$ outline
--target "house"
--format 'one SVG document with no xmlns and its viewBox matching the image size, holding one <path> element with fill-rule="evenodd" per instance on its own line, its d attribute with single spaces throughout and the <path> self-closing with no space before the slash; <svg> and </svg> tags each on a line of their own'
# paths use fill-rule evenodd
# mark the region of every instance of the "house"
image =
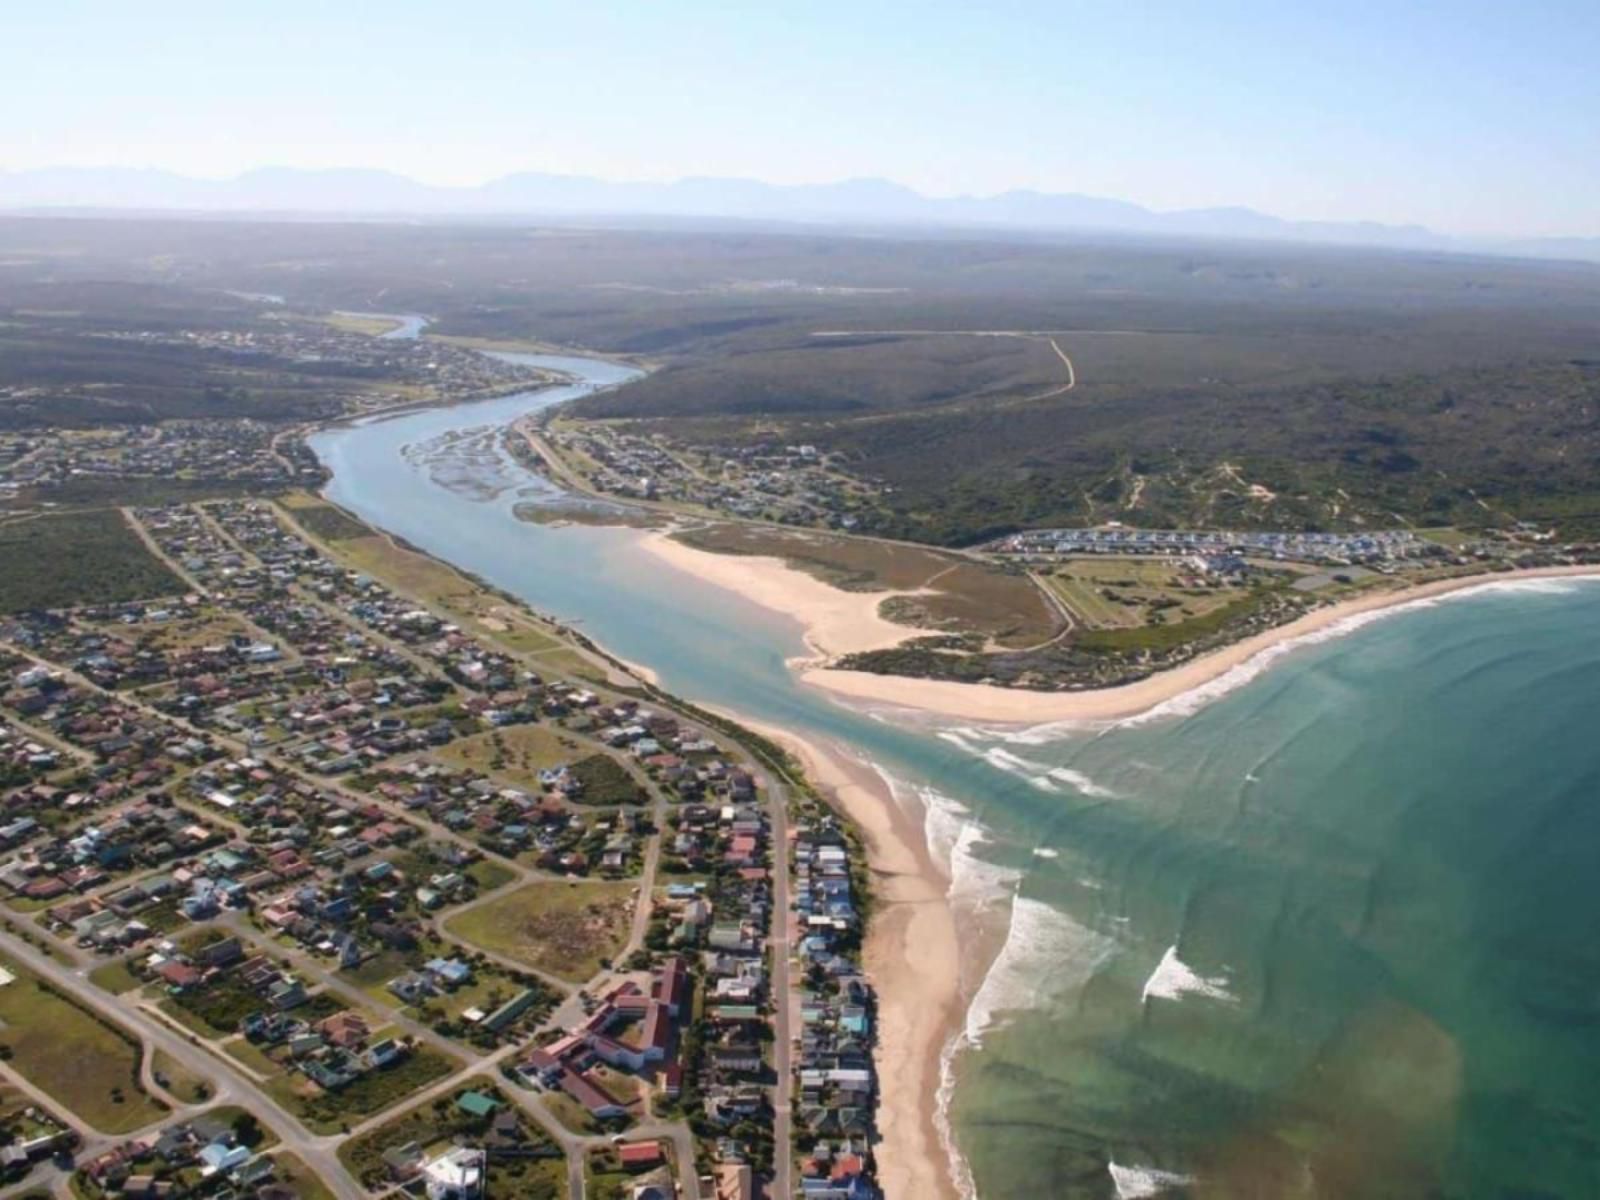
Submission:
<svg viewBox="0 0 1600 1200">
<path fill-rule="evenodd" d="M 168 985 L 170 989 L 176 992 L 184 991 L 199 984 L 204 977 L 204 973 L 191 964 L 175 960 L 168 960 L 156 967 L 155 974 Z"/>
<path fill-rule="evenodd" d="M 201 1175 L 207 1177 L 219 1173 L 229 1173 L 252 1157 L 252 1150 L 241 1145 L 231 1145 L 219 1141 L 210 1144 L 200 1151 L 198 1158 L 201 1165 Z"/>
<path fill-rule="evenodd" d="M 661 1164 L 665 1160 L 660 1141 L 647 1141 L 627 1143 L 617 1148 L 616 1153 L 618 1160 L 625 1170 L 631 1171 L 648 1170 Z"/>
<path fill-rule="evenodd" d="M 627 1110 L 586 1077 L 570 1068 L 565 1068 L 560 1077 L 561 1089 L 583 1106 L 593 1118 L 602 1120 L 625 1115 Z"/>
<path fill-rule="evenodd" d="M 466 1147 L 458 1147 L 450 1150 L 425 1165 L 422 1172 L 428 1200 L 479 1200 L 483 1194 L 486 1175 L 486 1155 L 484 1150 Z"/>
<path fill-rule="evenodd" d="M 443 987 L 450 989 L 463 985 L 471 980 L 472 970 L 470 965 L 456 958 L 446 959 L 435 958 L 426 963 L 423 969 Z"/>
<path fill-rule="evenodd" d="M 403 1183 L 415 1177 L 422 1169 L 425 1161 L 422 1149 L 414 1140 L 398 1146 L 392 1147 L 382 1153 L 382 1161 L 392 1181 Z"/>
<path fill-rule="evenodd" d="M 365 1061 L 372 1069 L 385 1069 L 405 1056 L 405 1046 L 391 1037 L 376 1043 L 368 1049 L 365 1055 Z"/>
<path fill-rule="evenodd" d="M 456 1101 L 457 1108 L 471 1117 L 480 1119 L 489 1118 L 500 1106 L 500 1102 L 491 1096 L 475 1090 L 471 1090 L 462 1094 Z"/>
<path fill-rule="evenodd" d="M 357 1048 L 364 1044 L 371 1032 L 367 1022 L 358 1014 L 349 1010 L 332 1015 L 320 1022 L 317 1027 L 318 1034 L 329 1043 L 344 1049 Z"/>
<path fill-rule="evenodd" d="M 755 1193 L 753 1171 L 750 1165 L 741 1163 L 721 1163 L 715 1167 L 713 1200 L 754 1200 Z"/>
</svg>

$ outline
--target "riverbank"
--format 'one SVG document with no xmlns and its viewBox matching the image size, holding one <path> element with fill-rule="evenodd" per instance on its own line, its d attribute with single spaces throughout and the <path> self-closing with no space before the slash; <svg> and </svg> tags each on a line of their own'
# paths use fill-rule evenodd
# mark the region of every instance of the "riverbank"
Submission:
<svg viewBox="0 0 1600 1200">
<path fill-rule="evenodd" d="M 815 666 L 843 655 L 890 648 L 911 638 L 938 633 L 890 621 L 879 614 L 879 607 L 888 597 L 917 595 L 909 591 L 847 591 L 833 586 L 775 556 L 721 554 L 688 546 L 664 531 L 647 536 L 640 544 L 644 550 L 670 566 L 715 586 L 735 593 L 761 607 L 796 619 L 803 628 L 805 642 L 817 659 Z"/>
<path fill-rule="evenodd" d="M 940 1126 L 939 1096 L 943 1052 L 964 1024 L 963 972 L 972 968 L 949 901 L 950 878 L 931 856 L 922 824 L 900 805 L 881 776 L 832 745 L 729 713 L 730 717 L 783 746 L 800 760 L 806 775 L 839 806 L 862 833 L 874 882 L 874 908 L 862 960 L 877 995 L 876 1060 L 878 1087 L 876 1167 L 885 1196 L 960 1200 Z"/>
</svg>

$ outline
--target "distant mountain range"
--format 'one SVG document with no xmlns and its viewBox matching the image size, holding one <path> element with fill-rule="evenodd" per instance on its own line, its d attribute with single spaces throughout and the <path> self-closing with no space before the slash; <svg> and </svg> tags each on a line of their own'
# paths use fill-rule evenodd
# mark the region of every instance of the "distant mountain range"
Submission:
<svg viewBox="0 0 1600 1200">
<path fill-rule="evenodd" d="M 403 217 L 693 218 L 813 224 L 1109 232 L 1123 234 L 1273 240 L 1403 249 L 1493 253 L 1600 261 L 1600 238 L 1454 238 L 1414 225 L 1291 221 L 1239 206 L 1159 212 L 1123 200 L 1018 190 L 985 197 L 933 198 L 886 179 L 856 179 L 817 185 L 775 185 L 752 180 L 696 177 L 669 183 L 627 183 L 534 172 L 512 174 L 475 187 L 439 187 L 384 170 L 261 168 L 224 181 L 202 180 L 160 170 L 121 168 L 51 168 L 0 173 L 0 210 L 120 210 Z"/>
</svg>

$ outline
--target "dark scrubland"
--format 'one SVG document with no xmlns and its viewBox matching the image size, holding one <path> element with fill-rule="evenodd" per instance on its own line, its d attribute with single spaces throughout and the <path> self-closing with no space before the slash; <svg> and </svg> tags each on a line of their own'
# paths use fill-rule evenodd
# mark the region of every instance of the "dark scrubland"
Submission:
<svg viewBox="0 0 1600 1200">
<path fill-rule="evenodd" d="M 869 531 L 957 546 L 1023 526 L 1107 521 L 1304 528 L 1408 524 L 1480 528 L 1531 520 L 1575 538 L 1600 532 L 1600 268 L 1584 264 L 1263 244 L 724 227 L 666 229 L 49 219 L 0 221 L 0 387 L 75 371 L 77 403 L 141 412 L 312 413 L 335 368 L 142 354 L 89 336 L 107 326 L 246 324 L 283 316 L 227 290 L 283 294 L 290 315 L 338 308 L 429 313 L 439 334 L 552 342 L 642 358 L 656 369 L 645 381 L 577 404 L 575 414 L 626 420 L 701 446 L 807 442 L 843 455 L 850 472 L 883 485 Z M 1076 365 L 1077 388 L 1045 398 L 1065 377 L 1045 339 L 976 338 L 968 330 L 1048 331 Z M 948 338 L 881 336 L 877 330 L 950 330 Z M 18 406 L 49 404 L 0 397 L 0 423 Z M 823 340 L 817 332 L 855 330 L 861 336 Z"/>
<path fill-rule="evenodd" d="M 0 525 L 0 613 L 39 609 L 113 603 L 183 595 L 186 585 L 152 554 L 116 509 L 98 509 L 14 519 Z"/>
</svg>

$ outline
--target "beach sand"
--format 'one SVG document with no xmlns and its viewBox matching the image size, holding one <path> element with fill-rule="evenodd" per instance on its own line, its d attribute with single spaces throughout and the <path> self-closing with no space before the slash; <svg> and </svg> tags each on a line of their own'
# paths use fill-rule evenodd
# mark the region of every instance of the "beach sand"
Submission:
<svg viewBox="0 0 1600 1200">
<path fill-rule="evenodd" d="M 1352 617 L 1451 593 L 1516 580 L 1600 575 L 1595 566 L 1545 568 L 1445 580 L 1374 594 L 1319 608 L 1290 623 L 1266 631 L 1137 682 L 1118 687 L 1070 692 L 1047 692 L 838 670 L 800 663 L 802 680 L 839 697 L 894 706 L 963 720 L 1028 724 L 1058 721 L 1109 721 L 1135 716 L 1215 680 L 1278 645 L 1328 628 Z"/>
<path fill-rule="evenodd" d="M 921 823 L 898 804 L 879 775 L 836 748 L 773 727 L 745 721 L 748 726 L 783 745 L 800 759 L 809 778 L 829 795 L 862 831 L 874 880 L 875 908 L 864 949 L 864 965 L 878 995 L 876 1063 L 880 1093 L 877 1121 L 880 1140 L 874 1152 L 885 1196 L 959 1200 L 936 1119 L 942 1052 L 964 1020 L 965 1000 L 960 991 L 964 957 L 948 897 L 949 879 L 929 853 Z"/>
<path fill-rule="evenodd" d="M 909 638 L 938 632 L 888 621 L 878 613 L 879 604 L 891 597 L 918 594 L 907 591 L 856 592 L 838 589 L 774 556 L 730 555 L 696 549 L 672 538 L 669 532 L 647 534 L 640 544 L 644 549 L 674 567 L 716 586 L 733 592 L 766 609 L 797 619 L 804 628 L 805 641 L 819 660 L 895 646 Z"/>
<path fill-rule="evenodd" d="M 834 587 L 776 557 L 726 555 L 694 549 L 661 532 L 648 535 L 641 545 L 671 566 L 801 623 L 812 657 L 790 661 L 804 682 L 841 698 L 883 704 L 962 720 L 1014 724 L 1060 721 L 1110 721 L 1138 715 L 1214 680 L 1279 644 L 1323 630 L 1353 616 L 1508 580 L 1600 575 L 1600 567 L 1588 565 L 1479 574 L 1375 593 L 1319 608 L 1290 623 L 1271 629 L 1137 682 L 1117 687 L 1065 692 L 1050 692 L 839 670 L 825 666 L 829 660 L 848 654 L 888 648 L 935 631 L 898 624 L 879 615 L 878 606 L 890 596 L 916 594 L 903 592 L 849 592 Z"/>
<path fill-rule="evenodd" d="M 838 748 L 787 731 L 744 721 L 797 754 L 810 778 L 831 795 L 864 833 L 878 903 L 865 948 L 865 965 L 879 995 L 879 1169 L 886 1196 L 959 1200 L 960 1193 L 937 1125 L 941 1054 L 964 1022 L 963 978 L 981 978 L 985 964 L 972 961 L 998 949 L 959 924 L 949 898 L 948 865 L 934 862 L 920 821 L 899 805 L 879 775 Z M 887 593 L 844 593 L 776 559 L 718 555 L 686 547 L 654 533 L 646 543 L 651 551 L 681 570 L 801 622 L 816 658 L 790 662 L 805 682 L 846 698 L 970 720 L 1003 723 L 1114 720 L 1136 715 L 1211 682 L 1274 647 L 1363 614 L 1464 590 L 1519 580 L 1600 575 L 1595 566 L 1540 569 L 1439 581 L 1335 604 L 1151 678 L 1122 687 L 1069 693 L 1050 693 L 833 670 L 820 665 L 828 656 L 896 644 L 920 632 L 885 620 L 875 610 Z"/>
</svg>

